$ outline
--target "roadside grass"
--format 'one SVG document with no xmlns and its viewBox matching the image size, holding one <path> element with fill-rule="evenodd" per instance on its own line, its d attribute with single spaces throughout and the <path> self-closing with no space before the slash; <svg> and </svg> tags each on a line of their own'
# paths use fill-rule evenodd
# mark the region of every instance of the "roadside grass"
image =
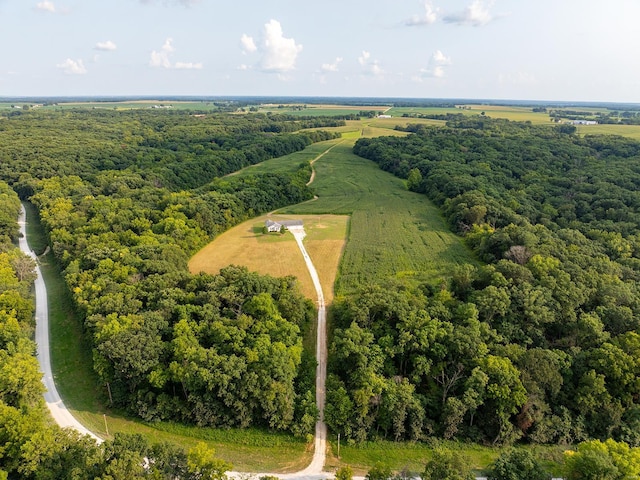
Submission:
<svg viewBox="0 0 640 480">
<path fill-rule="evenodd" d="M 331 303 L 333 296 L 333 288 L 347 232 L 348 217 L 331 215 L 284 216 L 274 215 L 264 215 L 243 223 L 219 235 L 216 239 L 194 255 L 189 262 L 189 268 L 192 273 L 204 272 L 216 274 L 222 268 L 231 264 L 247 266 L 250 270 L 274 276 L 294 275 L 298 278 L 304 295 L 315 302 L 317 298 L 314 286 L 301 253 L 292 234 L 288 232 L 284 234 L 262 234 L 262 228 L 266 219 L 303 219 L 306 235 L 304 243 L 318 273 L 327 303 Z"/>
<path fill-rule="evenodd" d="M 506 448 L 487 447 L 478 444 L 439 440 L 424 443 L 408 442 L 376 441 L 353 445 L 342 442 L 340 446 L 340 458 L 337 457 L 337 440 L 333 437 L 329 443 L 326 466 L 326 470 L 332 470 L 348 465 L 353 469 L 355 475 L 365 475 L 376 462 L 381 462 L 391 467 L 395 471 L 409 471 L 414 477 L 420 475 L 424 470 L 426 463 L 431 459 L 434 448 L 439 447 L 450 449 L 459 452 L 468 458 L 476 476 L 485 474 L 491 464 Z M 556 477 L 562 476 L 562 453 L 565 448 L 558 446 L 534 446 L 526 448 L 531 450 L 539 458 L 546 469 Z"/>
<path fill-rule="evenodd" d="M 455 264 L 468 263 L 477 263 L 473 255 L 463 244 L 460 238 L 450 232 L 438 208 L 423 195 L 408 191 L 403 180 L 379 169 L 375 163 L 357 156 L 350 152 L 354 142 L 345 141 L 334 148 L 314 164 L 317 173 L 313 188 L 318 196 L 317 200 L 283 208 L 277 212 L 283 214 L 322 214 L 351 215 L 349 234 L 336 284 L 336 295 L 342 295 L 351 292 L 364 283 L 379 281 L 392 277 L 425 282 L 438 283 Z"/>
<path fill-rule="evenodd" d="M 60 271 L 51 253 L 40 259 L 41 270 L 47 285 L 49 311 L 51 360 L 57 389 L 66 405 L 82 424 L 102 438 L 112 438 L 116 432 L 139 433 L 152 443 L 166 441 L 187 449 L 202 441 L 215 449 L 218 456 L 234 464 L 234 468 L 243 471 L 291 472 L 299 470 L 310 463 L 313 449 L 302 439 L 298 439 L 289 434 L 280 433 L 257 429 L 219 429 L 161 423 L 146 424 L 109 408 L 106 404 L 106 395 L 93 370 L 91 348 L 84 339 L 82 322 L 74 311 L 71 299 Z M 40 255 L 46 247 L 47 241 L 33 205 L 26 204 L 27 218 L 27 235 L 30 247 Z"/>
</svg>

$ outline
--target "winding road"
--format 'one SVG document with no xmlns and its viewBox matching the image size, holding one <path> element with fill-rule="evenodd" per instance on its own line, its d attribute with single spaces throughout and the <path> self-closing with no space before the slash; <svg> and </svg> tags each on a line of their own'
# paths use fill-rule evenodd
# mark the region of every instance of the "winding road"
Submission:
<svg viewBox="0 0 640 480">
<path fill-rule="evenodd" d="M 53 418 L 60 427 L 74 429 L 95 439 L 99 443 L 103 442 L 100 438 L 86 428 L 72 416 L 60 397 L 55 386 L 51 365 L 49 345 L 49 336 L 47 291 L 37 257 L 28 244 L 26 234 L 26 213 L 23 205 L 18 220 L 20 231 L 19 246 L 22 251 L 36 261 L 36 266 L 35 270 L 37 277 L 34 283 L 35 288 L 36 306 L 35 316 L 36 326 L 35 338 L 37 346 L 37 356 L 43 376 L 43 382 L 46 388 L 44 396 L 46 404 Z"/>
</svg>

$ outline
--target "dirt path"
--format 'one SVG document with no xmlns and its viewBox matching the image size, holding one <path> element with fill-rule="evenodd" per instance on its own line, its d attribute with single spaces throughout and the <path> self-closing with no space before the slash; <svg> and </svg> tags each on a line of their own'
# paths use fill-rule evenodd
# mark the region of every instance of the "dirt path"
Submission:
<svg viewBox="0 0 640 480">
<path fill-rule="evenodd" d="M 74 429 L 83 434 L 89 435 L 99 443 L 103 442 L 100 438 L 88 430 L 73 417 L 60 398 L 55 385 L 51 367 L 49 345 L 48 307 L 46 286 L 35 254 L 29 247 L 26 237 L 26 213 L 23 205 L 18 220 L 21 235 L 19 239 L 20 249 L 36 261 L 36 270 L 37 277 L 34 283 L 35 287 L 36 307 L 35 315 L 36 325 L 35 339 L 37 344 L 37 356 L 43 375 L 43 382 L 47 390 L 44 395 L 45 401 L 53 419 L 61 427 Z"/>
<path fill-rule="evenodd" d="M 306 184 L 306 186 L 308 186 L 312 184 L 315 179 L 316 173 L 315 169 L 313 167 L 314 163 L 326 154 L 330 152 L 333 148 L 342 143 L 343 143 L 344 140 L 341 141 L 333 145 L 329 148 L 320 154 L 311 161 L 310 160 L 310 164 L 312 168 L 312 173 L 310 179 Z"/>
</svg>

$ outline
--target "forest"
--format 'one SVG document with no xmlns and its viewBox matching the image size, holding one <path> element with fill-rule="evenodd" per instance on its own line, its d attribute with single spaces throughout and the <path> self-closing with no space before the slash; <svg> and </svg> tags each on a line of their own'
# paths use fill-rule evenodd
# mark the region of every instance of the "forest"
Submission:
<svg viewBox="0 0 640 480">
<path fill-rule="evenodd" d="M 229 174 L 266 159 L 301 150 L 311 143 L 336 137 L 323 129 L 345 123 L 334 118 L 252 114 L 193 115 L 184 111 L 123 111 L 70 109 L 61 112 L 13 111 L 0 119 L 0 441 L 0 470 L 21 478 L 93 478 L 137 470 L 143 458 L 151 459 L 158 478 L 202 478 L 202 472 L 230 469 L 202 444 L 188 452 L 165 444 L 151 445 L 137 435 L 119 435 L 100 446 L 45 421 L 40 379 L 32 341 L 33 319 L 29 262 L 15 247 L 19 198 L 34 204 L 89 339 L 103 403 L 148 421 L 169 420 L 201 426 L 266 428 L 306 436 L 315 427 L 315 358 L 302 342 L 314 319 L 314 305 L 300 294 L 296 278 L 271 278 L 231 265 L 216 275 L 191 275 L 186 268 L 189 257 L 221 232 L 256 215 L 313 198 L 308 162 L 290 174 L 259 174 L 237 177 Z M 455 439 L 494 445 L 524 443 L 568 445 L 606 439 L 611 443 L 582 443 L 611 450 L 640 446 L 640 211 L 640 143 L 617 136 L 579 136 L 569 126 L 541 127 L 486 118 L 453 116 L 444 129 L 408 124 L 409 136 L 358 140 L 353 151 L 405 180 L 408 189 L 429 196 L 478 259 L 477 264 L 457 266 L 448 277 L 429 284 L 377 278 L 334 303 L 325 419 L 331 431 L 354 443 L 378 439 L 402 440 Z"/>
<path fill-rule="evenodd" d="M 517 441 L 569 444 L 588 439 L 616 439 L 637 447 L 640 443 L 640 293 L 637 286 L 640 278 L 640 144 L 618 136 L 577 136 L 570 128 L 542 127 L 477 117 L 450 120 L 445 129 L 411 125 L 412 136 L 359 139 L 353 151 L 406 180 L 408 188 L 425 194 L 441 208 L 452 229 L 460 234 L 484 264 L 459 266 L 441 285 L 366 285 L 359 294 L 335 306 L 336 329 L 331 350 L 333 365 L 328 396 L 327 423 L 356 441 L 374 437 L 418 439 L 432 435 L 500 444 Z"/>
<path fill-rule="evenodd" d="M 85 331 L 93 345 L 94 368 L 102 382 L 98 389 L 108 406 L 129 411 L 147 421 L 167 419 L 199 425 L 259 427 L 290 431 L 302 436 L 314 430 L 316 415 L 313 353 L 303 350 L 302 339 L 314 317 L 314 305 L 303 297 L 294 278 L 270 278 L 231 265 L 218 275 L 190 275 L 186 260 L 219 233 L 240 222 L 270 210 L 312 198 L 312 192 L 305 186 L 311 171 L 307 162 L 292 174 L 270 174 L 221 178 L 226 174 L 263 160 L 300 150 L 311 143 L 335 136 L 319 130 L 304 134 L 290 133 L 304 127 L 323 125 L 323 119 L 300 120 L 265 115 L 196 117 L 183 113 L 77 111 L 60 113 L 26 112 L 0 119 L 0 177 L 14 188 L 5 185 L 0 200 L 9 195 L 10 206 L 1 209 L 0 233 L 7 244 L 17 238 L 18 194 L 35 205 L 80 316 L 85 319 Z M 2 297 L 15 303 L 24 325 L 3 329 L 3 337 L 16 330 L 28 339 L 33 328 L 31 300 L 19 300 L 8 288 L 19 287 L 26 296 L 29 292 L 27 281 L 15 282 L 11 268 L 4 266 Z M 27 357 L 37 381 L 34 393 L 24 389 L 30 403 L 42 394 L 31 341 L 25 341 L 16 353 Z M 0 460 L 0 467 L 14 473 L 22 461 L 19 452 L 3 452 L 0 458 L 13 458 L 16 464 Z M 6 405 L 20 409 L 19 388 L 0 388 L 17 398 Z M 7 442 L 15 433 L 4 427 L 0 433 Z M 7 266 L 15 254 L 5 252 Z M 336 119 L 325 119 L 326 125 L 336 125 Z"/>
<path fill-rule="evenodd" d="M 44 386 L 41 380 L 42 375 L 35 354 L 32 285 L 34 278 L 34 261 L 14 246 L 18 236 L 17 218 L 21 208 L 18 196 L 5 182 L 0 182 L 0 478 L 50 479 L 140 478 L 149 475 L 159 478 L 199 479 L 206 474 L 221 474 L 232 466 L 217 459 L 212 450 L 201 443 L 186 453 L 183 449 L 164 443 L 151 445 L 139 435 L 116 435 L 113 439 L 98 446 L 94 440 L 69 429 L 64 430 L 51 423 L 43 398 Z M 145 457 L 150 466 L 145 470 Z"/>
</svg>

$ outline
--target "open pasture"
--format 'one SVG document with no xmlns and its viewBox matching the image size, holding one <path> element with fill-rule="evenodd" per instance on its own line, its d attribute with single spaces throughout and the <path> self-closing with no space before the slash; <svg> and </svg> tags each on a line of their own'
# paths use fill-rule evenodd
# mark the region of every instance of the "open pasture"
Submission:
<svg viewBox="0 0 640 480">
<path fill-rule="evenodd" d="M 331 303 L 333 296 L 333 287 L 347 233 L 348 217 L 331 215 L 265 215 L 245 222 L 222 234 L 192 257 L 189 263 L 189 268 L 192 273 L 205 272 L 215 274 L 222 268 L 231 264 L 246 266 L 253 271 L 274 276 L 292 275 L 298 277 L 303 295 L 316 302 L 317 298 L 314 286 L 301 253 L 292 234 L 288 232 L 281 234 L 277 233 L 263 234 L 262 229 L 266 219 L 279 220 L 303 220 L 306 236 L 304 243 L 318 273 L 327 303 Z"/>
<path fill-rule="evenodd" d="M 341 139 L 335 139 L 326 141 L 315 143 L 300 151 L 291 154 L 276 158 L 270 159 L 264 162 L 247 167 L 239 171 L 231 173 L 227 176 L 238 176 L 240 177 L 257 174 L 272 173 L 292 173 L 296 171 L 301 163 L 311 162 L 341 141 Z"/>
</svg>

